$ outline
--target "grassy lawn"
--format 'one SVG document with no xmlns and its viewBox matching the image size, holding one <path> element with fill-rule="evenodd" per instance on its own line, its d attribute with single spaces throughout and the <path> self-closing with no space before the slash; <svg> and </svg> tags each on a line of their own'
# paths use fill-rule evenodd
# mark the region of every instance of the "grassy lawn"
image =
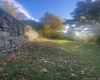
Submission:
<svg viewBox="0 0 100 80">
<path fill-rule="evenodd" d="M 33 41 L 22 46 L 22 47 L 19 51 L 14 53 L 12 56 L 7 59 L 0 62 L 0 80 L 93 80 L 91 79 L 96 78 L 100 79 L 100 46 L 99 46 L 95 44 L 86 44 L 81 42 L 77 42 L 64 40 L 54 40 L 42 39 L 38 39 L 34 41 Z"/>
</svg>

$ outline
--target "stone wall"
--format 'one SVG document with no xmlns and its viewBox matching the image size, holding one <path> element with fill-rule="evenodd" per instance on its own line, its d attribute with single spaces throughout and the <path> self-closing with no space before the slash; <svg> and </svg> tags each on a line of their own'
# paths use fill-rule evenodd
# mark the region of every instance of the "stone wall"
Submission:
<svg viewBox="0 0 100 80">
<path fill-rule="evenodd" d="M 27 30 L 25 33 L 25 34 L 28 38 L 29 41 L 31 41 L 35 39 L 39 36 L 38 33 L 31 28 L 26 26 Z"/>
<path fill-rule="evenodd" d="M 33 30 L 27 27 L 25 27 L 27 26 L 16 19 L 7 12 L 1 8 L 0 9 L 0 59 L 1 59 L 8 55 L 12 52 L 19 49 L 21 46 L 23 44 L 29 41 L 30 40 L 32 40 L 38 37 L 38 33 L 37 33 Z"/>
</svg>

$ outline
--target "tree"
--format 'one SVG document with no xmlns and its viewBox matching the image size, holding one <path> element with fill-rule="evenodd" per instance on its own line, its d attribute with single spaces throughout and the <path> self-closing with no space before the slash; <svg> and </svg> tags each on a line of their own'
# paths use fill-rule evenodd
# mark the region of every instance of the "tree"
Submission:
<svg viewBox="0 0 100 80">
<path fill-rule="evenodd" d="M 5 1 L 1 0 L 0 1 L 0 6 L 3 8 L 13 16 L 16 18 L 21 20 L 25 20 L 27 18 L 24 13 L 18 11 L 18 9 L 14 4 L 13 2 L 10 3 L 6 0 Z"/>
<path fill-rule="evenodd" d="M 93 2 L 92 0 L 87 0 L 85 1 L 78 1 L 76 5 L 77 6 L 73 12 L 71 14 L 73 18 L 72 22 L 73 20 L 74 22 L 73 23 L 77 25 L 77 26 L 81 26 L 88 27 L 88 28 L 94 30 L 91 32 L 94 32 L 97 44 L 98 43 L 100 43 L 100 33 L 99 35 L 100 31 L 100 0 L 97 0 Z"/>
<path fill-rule="evenodd" d="M 0 2 L 3 8 L 7 11 L 12 15 L 15 17 L 16 17 L 17 13 L 16 9 L 14 8 L 14 4 L 13 3 L 9 4 L 10 3 L 6 0 L 5 1 L 1 0 Z"/>
<path fill-rule="evenodd" d="M 42 31 L 43 35 L 49 38 L 61 38 L 62 36 L 62 32 L 64 28 L 64 24 L 63 26 L 64 20 L 58 16 L 52 14 L 48 12 L 47 12 L 43 15 L 45 16 L 41 18 L 40 21 L 41 22 L 43 23 L 44 27 L 44 29 Z"/>
</svg>

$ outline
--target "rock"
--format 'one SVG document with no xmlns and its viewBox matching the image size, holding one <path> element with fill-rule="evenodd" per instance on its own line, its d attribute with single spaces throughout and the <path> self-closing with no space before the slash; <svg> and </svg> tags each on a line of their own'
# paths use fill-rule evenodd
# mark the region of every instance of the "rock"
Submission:
<svg viewBox="0 0 100 80">
<path fill-rule="evenodd" d="M 0 26 L 3 27 L 4 30 L 9 28 L 9 27 L 5 21 L 4 20 Z"/>
<path fill-rule="evenodd" d="M 0 47 L 4 47 L 4 43 L 0 38 Z"/>
<path fill-rule="evenodd" d="M 3 31 L 2 27 L 1 29 L 0 27 L 0 31 Z"/>
<path fill-rule="evenodd" d="M 14 51 L 14 48 L 10 48 L 6 50 L 6 51 L 10 53 Z"/>
<path fill-rule="evenodd" d="M 4 59 L 8 56 L 7 55 L 3 54 L 0 54 L 0 60 Z"/>
<path fill-rule="evenodd" d="M 6 15 L 6 19 L 11 23 L 13 23 L 13 19 L 11 17 L 7 16 Z"/>
<path fill-rule="evenodd" d="M 6 55 L 8 53 L 6 52 L 8 51 L 5 50 L 1 51 L 1 53 L 2 54 Z"/>
<path fill-rule="evenodd" d="M 38 37 L 38 33 L 33 30 L 33 29 L 26 27 L 26 25 L 19 21 L 15 18 L 12 16 L 7 12 L 1 8 L 0 9 L 0 56 L 3 58 L 10 53 L 14 51 L 19 49 L 23 44 L 28 42 L 30 40 L 36 39 Z"/>
<path fill-rule="evenodd" d="M 0 31 L 0 39 L 3 38 L 10 36 L 10 34 L 8 32 Z"/>
<path fill-rule="evenodd" d="M 4 42 L 5 47 L 6 46 L 10 45 L 10 42 L 6 40 Z"/>
</svg>

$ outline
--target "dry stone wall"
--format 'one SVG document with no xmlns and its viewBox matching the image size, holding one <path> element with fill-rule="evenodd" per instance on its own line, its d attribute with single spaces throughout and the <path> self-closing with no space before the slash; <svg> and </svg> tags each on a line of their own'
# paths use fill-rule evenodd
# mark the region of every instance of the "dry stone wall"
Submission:
<svg viewBox="0 0 100 80">
<path fill-rule="evenodd" d="M 38 33 L 31 28 L 26 26 L 27 27 L 27 31 L 25 33 L 26 37 L 27 36 L 29 41 L 31 41 L 35 39 L 39 36 Z"/>
<path fill-rule="evenodd" d="M 27 27 L 26 26 L 26 25 L 22 23 L 12 16 L 7 12 L 1 8 L 0 9 L 0 59 L 4 58 L 5 57 L 11 53 L 12 52 L 19 49 L 21 46 L 22 45 L 30 40 L 36 39 L 38 37 L 38 33 L 37 33 L 33 30 Z"/>
</svg>

